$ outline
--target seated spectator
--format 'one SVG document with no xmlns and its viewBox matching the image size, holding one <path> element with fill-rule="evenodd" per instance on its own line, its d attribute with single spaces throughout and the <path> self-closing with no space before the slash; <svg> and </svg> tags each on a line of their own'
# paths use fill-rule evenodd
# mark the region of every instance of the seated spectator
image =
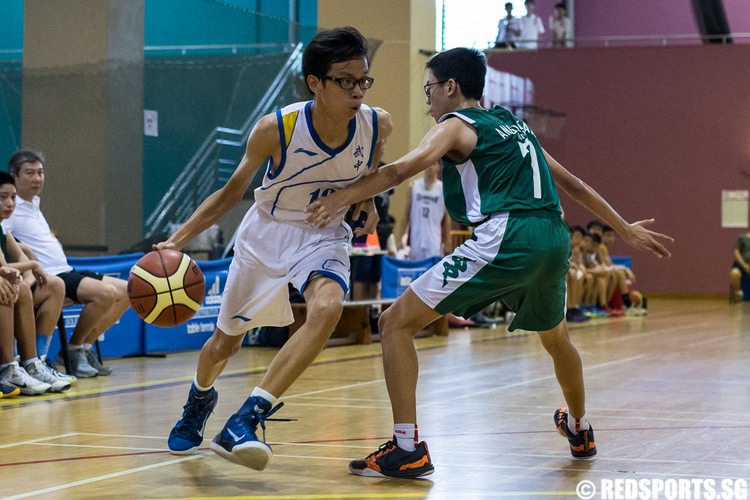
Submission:
<svg viewBox="0 0 750 500">
<path fill-rule="evenodd" d="M 598 234 L 588 234 L 584 236 L 584 248 L 586 248 L 585 263 L 587 270 L 593 277 L 594 282 L 593 289 L 593 293 L 588 297 L 589 303 L 594 306 L 588 310 L 594 316 L 620 316 L 624 312 L 611 309 L 608 305 L 607 291 L 614 274 L 612 270 L 603 265 L 600 252 L 601 238 Z"/>
<path fill-rule="evenodd" d="M 7 169 L 15 180 L 18 193 L 17 207 L 10 218 L 2 222 L 4 228 L 30 247 L 47 273 L 61 278 L 65 284 L 65 296 L 75 302 L 84 306 L 68 344 L 72 375 L 80 378 L 111 374 L 111 368 L 102 366 L 93 350 L 93 345 L 102 333 L 111 327 L 129 307 L 126 281 L 97 273 L 86 271 L 77 271 L 69 265 L 60 243 L 52 233 L 48 224 L 40 209 L 40 195 L 43 189 L 45 176 L 42 156 L 30 151 L 19 151 L 12 156 Z M 58 362 L 63 358 L 59 353 Z"/>
<path fill-rule="evenodd" d="M 610 257 L 610 245 L 614 242 L 616 233 L 612 227 L 605 225 L 603 228 L 602 239 L 602 243 L 600 247 L 600 254 L 603 265 L 615 272 L 607 294 L 610 303 L 615 289 L 619 290 L 625 308 L 624 313 L 628 315 L 642 316 L 647 314 L 646 308 L 635 306 L 631 300 L 630 293 L 632 284 L 635 280 L 635 276 L 631 269 L 625 266 L 618 265 L 614 265 Z"/>
<path fill-rule="evenodd" d="M 591 220 L 587 225 L 586 229 L 589 234 L 593 235 L 597 235 L 601 237 L 603 233 L 604 224 L 597 220 Z"/>
<path fill-rule="evenodd" d="M 6 385 L 4 381 L 5 370 L 14 362 L 13 312 L 15 301 L 17 300 L 20 277 L 20 272 L 7 266 L 0 266 L 0 398 L 15 396 L 20 393 L 20 389 L 15 385 Z"/>
<path fill-rule="evenodd" d="M 570 228 L 571 242 L 571 249 L 570 268 L 566 277 L 567 289 L 567 306 L 566 319 L 570 322 L 583 322 L 588 321 L 589 317 L 585 315 L 580 308 L 586 287 L 590 282 L 590 276 L 582 264 L 581 259 L 580 243 L 586 230 L 579 226 L 574 226 Z M 587 276 L 589 280 L 587 283 Z"/>
<path fill-rule="evenodd" d="M 742 280 L 747 278 L 750 273 L 750 233 L 739 235 L 735 242 L 733 251 L 734 261 L 730 275 L 730 302 L 740 301 L 744 298 L 741 285 Z"/>
<path fill-rule="evenodd" d="M 4 231 L 0 225 L 0 245 L 2 264 L 18 270 L 22 277 L 18 284 L 18 294 L 13 309 L 13 330 L 17 343 L 21 363 L 1 363 L 0 370 L 3 385 L 19 387 L 21 393 L 29 395 L 38 394 L 48 391 L 60 392 L 68 389 L 75 379 L 58 372 L 37 355 L 36 334 L 50 337 L 60 314 L 64 297 L 64 282 L 56 276 L 49 276 L 38 262 L 27 259 L 11 234 Z M 0 172 L 0 221 L 10 217 L 15 207 L 16 191 L 12 177 L 4 172 Z"/>
</svg>

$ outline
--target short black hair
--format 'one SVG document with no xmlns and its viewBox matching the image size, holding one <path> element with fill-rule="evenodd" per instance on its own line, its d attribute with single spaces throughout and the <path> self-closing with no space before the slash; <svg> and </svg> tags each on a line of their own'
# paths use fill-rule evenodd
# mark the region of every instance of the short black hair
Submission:
<svg viewBox="0 0 750 500">
<path fill-rule="evenodd" d="M 582 234 L 582 235 L 586 235 L 587 233 L 587 231 L 582 227 L 578 225 L 573 225 L 575 226 L 571 226 L 569 229 L 571 233 L 578 232 Z"/>
<path fill-rule="evenodd" d="M 15 181 L 13 177 L 8 173 L 0 171 L 0 187 L 5 186 L 3 185 L 10 184 L 15 185 Z"/>
<path fill-rule="evenodd" d="M 321 79 L 325 77 L 333 64 L 350 60 L 363 58 L 369 62 L 367 54 L 367 42 L 365 37 L 355 28 L 348 26 L 319 32 L 308 44 L 304 51 L 302 61 L 302 71 L 305 82 L 310 74 Z"/>
<path fill-rule="evenodd" d="M 454 79 L 459 85 L 462 93 L 465 97 L 478 100 L 482 98 L 487 67 L 486 55 L 476 49 L 459 47 L 438 53 L 427 63 L 426 68 L 431 71 L 439 81 Z"/>
<path fill-rule="evenodd" d="M 567 11 L 567 9 L 565 3 L 559 3 L 555 4 L 554 8 L 559 8 L 563 10 Z"/>
<path fill-rule="evenodd" d="M 524 4 L 526 5 L 529 4 L 535 4 L 535 1 L 533 0 L 525 0 Z"/>
<path fill-rule="evenodd" d="M 602 231 L 603 233 L 614 232 L 614 230 L 611 226 L 607 225 L 604 225 Z"/>
<path fill-rule="evenodd" d="M 41 153 L 28 150 L 22 150 L 13 154 L 10 159 L 8 165 L 8 174 L 17 175 L 21 167 L 24 163 L 36 163 L 34 162 L 44 163 L 44 158 Z"/>
<path fill-rule="evenodd" d="M 597 234 L 592 234 L 590 235 L 593 241 L 598 244 L 601 244 L 601 236 Z"/>
<path fill-rule="evenodd" d="M 507 8 L 508 6 L 513 7 L 513 4 L 510 2 L 508 2 L 504 4 L 504 8 L 508 9 Z"/>
<path fill-rule="evenodd" d="M 587 230 L 591 231 L 590 230 L 592 227 L 597 226 L 603 229 L 605 225 L 598 220 L 591 220 L 587 225 Z"/>
</svg>

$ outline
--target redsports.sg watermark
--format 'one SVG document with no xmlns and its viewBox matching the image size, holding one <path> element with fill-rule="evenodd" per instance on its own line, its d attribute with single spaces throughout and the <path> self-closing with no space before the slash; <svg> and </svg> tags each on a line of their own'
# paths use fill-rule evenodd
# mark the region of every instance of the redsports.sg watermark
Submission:
<svg viewBox="0 0 750 500">
<path fill-rule="evenodd" d="M 578 483 L 576 491 L 579 498 L 585 500 L 597 499 L 604 500 L 749 500 L 748 487 L 748 481 L 743 479 L 725 479 L 721 480 L 709 479 L 629 479 L 600 479 L 598 486 L 594 481 L 585 480 Z"/>
</svg>

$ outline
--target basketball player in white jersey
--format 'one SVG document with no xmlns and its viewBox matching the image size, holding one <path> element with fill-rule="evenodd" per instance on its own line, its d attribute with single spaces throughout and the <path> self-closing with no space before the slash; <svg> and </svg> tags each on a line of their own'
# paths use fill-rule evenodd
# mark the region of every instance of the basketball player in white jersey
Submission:
<svg viewBox="0 0 750 500">
<path fill-rule="evenodd" d="M 312 202 L 346 186 L 377 168 L 382 144 L 393 128 L 388 112 L 364 105 L 363 97 L 372 84 L 365 38 L 354 28 L 348 27 L 317 33 L 303 53 L 302 71 L 313 100 L 292 104 L 260 119 L 249 135 L 245 154 L 228 184 L 208 197 L 181 228 L 155 248 L 180 249 L 216 222 L 240 201 L 257 170 L 267 163 L 262 185 L 255 190 L 255 203 L 240 224 L 215 332 L 202 348 L 195 377 L 183 414 L 167 440 L 171 453 L 186 454 L 194 451 L 203 443 L 203 429 L 218 399 L 214 384 L 230 357 L 240 349 L 244 333 L 259 326 L 285 326 L 293 321 L 287 286 L 291 282 L 306 298 L 308 320 L 282 347 L 259 384 L 211 443 L 211 449 L 228 460 L 262 471 L 272 456 L 271 448 L 255 434 L 258 424 L 265 430 L 264 421 L 282 405 L 276 402 L 322 350 L 338 322 L 349 283 L 349 243 L 352 232 L 343 221 L 346 209 L 334 215 L 326 229 L 315 229 L 305 224 L 305 208 Z M 368 223 L 361 231 L 372 232 L 378 219 L 371 199 L 367 205 Z"/>
<path fill-rule="evenodd" d="M 415 261 L 437 256 L 443 257 L 445 243 L 449 230 L 449 218 L 446 211 L 444 202 L 442 181 L 438 180 L 439 163 L 435 163 L 424 171 L 424 177 L 416 179 L 410 186 L 404 218 L 404 227 L 402 235 L 408 231 L 410 251 L 408 256 L 409 260 Z M 445 253 L 450 253 L 446 248 Z"/>
</svg>

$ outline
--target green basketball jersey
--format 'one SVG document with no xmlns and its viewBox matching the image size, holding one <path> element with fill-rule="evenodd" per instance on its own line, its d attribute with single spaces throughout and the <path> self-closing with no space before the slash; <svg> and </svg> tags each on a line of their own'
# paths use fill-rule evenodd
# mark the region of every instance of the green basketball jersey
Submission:
<svg viewBox="0 0 750 500">
<path fill-rule="evenodd" d="M 496 107 L 491 110 L 469 108 L 446 114 L 440 121 L 454 116 L 465 121 L 473 127 L 477 135 L 476 147 L 466 159 L 459 163 L 452 163 L 443 159 L 443 186 L 446 208 L 453 219 L 464 224 L 475 226 L 483 222 L 491 214 L 502 212 L 536 210 L 547 210 L 561 213 L 558 195 L 550 169 L 538 140 L 527 124 L 504 108 Z"/>
</svg>

